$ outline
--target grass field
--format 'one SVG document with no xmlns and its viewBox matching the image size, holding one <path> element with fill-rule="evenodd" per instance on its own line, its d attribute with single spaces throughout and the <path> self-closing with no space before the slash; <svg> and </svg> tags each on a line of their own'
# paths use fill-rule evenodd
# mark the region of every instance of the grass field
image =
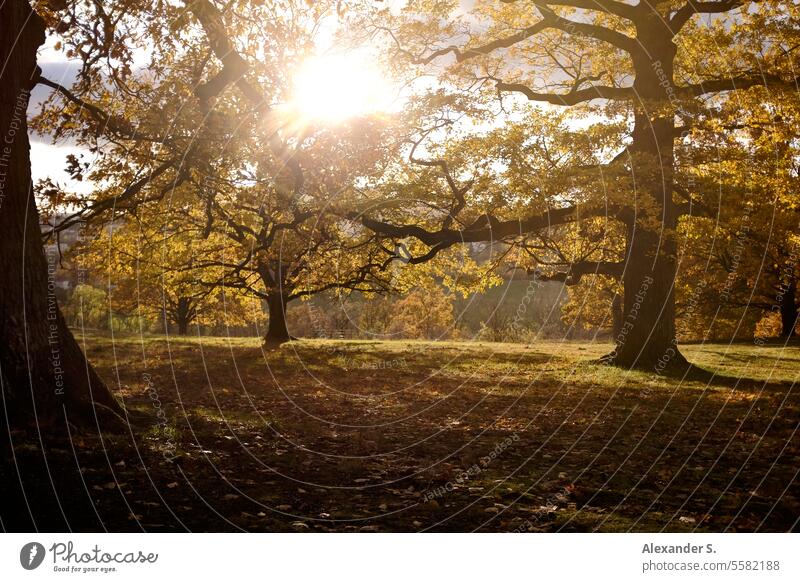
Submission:
<svg viewBox="0 0 800 582">
<path fill-rule="evenodd" d="M 800 348 L 712 345 L 683 346 L 687 358 L 717 376 L 690 380 L 619 370 L 591 362 L 611 348 L 602 344 L 543 342 L 537 345 L 299 340 L 272 352 L 263 352 L 258 339 L 132 337 L 114 338 L 94 336 L 85 339 L 88 356 L 129 407 L 153 417 L 151 425 L 135 429 L 132 437 L 108 436 L 104 448 L 77 442 L 77 453 L 88 489 L 110 529 L 130 530 L 387 531 L 784 531 L 795 527 L 800 513 L 798 410 L 800 402 L 794 385 L 800 373 Z"/>
</svg>

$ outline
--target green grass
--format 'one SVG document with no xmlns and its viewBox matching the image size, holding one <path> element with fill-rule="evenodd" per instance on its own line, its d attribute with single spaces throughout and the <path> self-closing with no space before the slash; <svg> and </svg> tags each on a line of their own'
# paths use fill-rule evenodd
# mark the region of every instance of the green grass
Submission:
<svg viewBox="0 0 800 582">
<path fill-rule="evenodd" d="M 717 375 L 700 381 L 618 369 L 594 363 L 612 346 L 582 342 L 539 342 L 534 345 L 461 342 L 302 340 L 265 352 L 258 338 L 86 337 L 89 357 L 130 408 L 153 411 L 141 374 L 149 373 L 168 417 L 179 455 L 180 475 L 159 457 L 164 436 L 151 430 L 136 438 L 145 459 L 140 467 L 128 461 L 129 471 L 148 470 L 162 499 L 143 493 L 131 505 L 147 504 L 154 530 L 176 529 L 167 505 L 195 529 L 222 529 L 347 531 L 376 526 L 379 530 L 496 531 L 677 531 L 788 530 L 800 515 L 796 468 L 800 400 L 792 388 L 800 372 L 800 349 L 793 347 L 706 344 L 681 347 L 688 360 Z M 508 439 L 514 440 L 484 466 L 482 461 Z M 458 477 L 477 465 L 481 470 L 462 480 Z"/>
</svg>

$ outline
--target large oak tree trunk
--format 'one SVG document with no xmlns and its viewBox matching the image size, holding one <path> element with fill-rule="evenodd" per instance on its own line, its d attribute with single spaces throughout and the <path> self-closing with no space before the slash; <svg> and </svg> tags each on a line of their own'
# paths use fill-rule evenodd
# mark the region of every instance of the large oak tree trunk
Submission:
<svg viewBox="0 0 800 582">
<path fill-rule="evenodd" d="M 44 25 L 25 0 L 8 0 L 0 4 L 0 68 L 2 75 L 0 94 L 0 185 L 2 192 L 0 202 L 0 269 L 3 279 L 0 289 L 0 372 L 2 376 L 3 408 L 15 424 L 28 425 L 68 421 L 75 425 L 94 425 L 96 412 L 108 417 L 109 409 L 121 414 L 120 406 L 89 364 L 69 329 L 56 303 L 54 279 L 55 264 L 49 264 L 43 249 L 40 226 L 31 183 L 30 152 L 25 112 L 36 72 L 36 50 L 45 40 Z"/>
<path fill-rule="evenodd" d="M 615 365 L 660 371 L 687 364 L 675 343 L 675 313 L 674 284 L 676 272 L 675 240 L 666 240 L 658 234 L 636 225 L 629 228 L 629 252 L 624 275 L 624 305 L 621 330 L 617 337 L 617 345 L 611 359 Z"/>
<path fill-rule="evenodd" d="M 672 197 L 674 185 L 674 143 L 675 133 L 673 96 L 667 88 L 672 81 L 675 47 L 660 21 L 654 16 L 652 28 L 642 27 L 637 33 L 645 48 L 634 60 L 636 75 L 634 86 L 641 101 L 636 106 L 632 142 L 629 147 L 635 190 L 635 205 L 627 227 L 627 257 L 623 276 L 624 292 L 622 329 L 617 337 L 616 349 L 607 359 L 615 365 L 660 371 L 687 366 L 687 362 L 680 353 L 676 343 L 674 286 L 677 268 L 677 249 L 676 230 L 678 213 Z"/>
<path fill-rule="evenodd" d="M 268 296 L 267 302 L 269 313 L 268 330 L 265 339 L 265 345 L 274 347 L 278 346 L 291 340 L 286 321 L 286 311 L 287 299 L 278 293 L 273 293 Z"/>
<path fill-rule="evenodd" d="M 44 25 L 25 0 L 7 0 L 0 2 L 0 184 L 0 272 L 3 278 L 0 288 L 0 380 L 2 387 L 0 418 L 0 526 L 5 531 L 99 531 L 104 528 L 89 495 L 71 441 L 73 426 L 81 426 L 85 433 L 123 427 L 120 407 L 86 360 L 56 304 L 54 280 L 55 256 L 49 262 L 43 250 L 37 210 L 32 192 L 26 113 L 32 76 L 36 73 L 36 50 L 45 40 Z"/>
</svg>

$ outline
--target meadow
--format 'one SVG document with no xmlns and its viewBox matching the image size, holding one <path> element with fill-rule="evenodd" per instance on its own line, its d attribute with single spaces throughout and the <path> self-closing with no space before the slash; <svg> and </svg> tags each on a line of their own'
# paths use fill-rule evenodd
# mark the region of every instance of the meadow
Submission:
<svg viewBox="0 0 800 582">
<path fill-rule="evenodd" d="M 113 531 L 500 531 L 565 532 L 606 531 L 784 531 L 795 528 L 800 509 L 797 431 L 800 399 L 794 387 L 800 370 L 800 347 L 711 344 L 682 346 L 683 353 L 701 369 L 679 378 L 604 366 L 595 362 L 611 346 L 597 343 L 539 342 L 534 345 L 463 342 L 299 340 L 265 352 L 259 339 L 208 337 L 180 338 L 94 335 L 81 338 L 89 359 L 135 419 L 128 434 L 104 434 L 101 444 L 79 436 L 59 454 L 80 466 L 85 495 L 90 497 L 103 526 Z"/>
</svg>

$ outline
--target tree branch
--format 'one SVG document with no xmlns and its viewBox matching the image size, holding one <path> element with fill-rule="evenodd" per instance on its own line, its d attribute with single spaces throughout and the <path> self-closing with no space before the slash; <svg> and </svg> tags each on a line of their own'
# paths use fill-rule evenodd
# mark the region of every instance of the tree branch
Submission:
<svg viewBox="0 0 800 582">
<path fill-rule="evenodd" d="M 797 90 L 798 84 L 798 78 L 787 81 L 776 75 L 767 73 L 752 73 L 726 78 L 710 79 L 697 84 L 682 86 L 676 86 L 676 91 L 679 96 L 688 97 L 698 97 L 706 94 L 745 89 L 757 86 L 762 86 L 779 90 Z"/>
<path fill-rule="evenodd" d="M 375 232 L 395 238 L 414 237 L 430 247 L 440 247 L 439 250 L 461 243 L 476 242 L 489 242 L 527 234 L 551 227 L 576 222 L 581 216 L 600 216 L 606 214 L 607 208 L 581 211 L 577 205 L 550 210 L 524 219 L 501 221 L 492 216 L 484 215 L 464 229 L 457 230 L 444 228 L 436 231 L 430 231 L 417 225 L 397 225 L 363 216 L 359 217 L 350 215 L 350 219 L 358 219 L 367 228 Z M 612 211 L 622 212 L 620 208 L 613 207 Z"/>
<path fill-rule="evenodd" d="M 571 106 L 595 99 L 605 99 L 626 100 L 635 98 L 635 93 L 631 87 L 595 86 L 573 90 L 563 94 L 555 93 L 543 93 L 535 91 L 525 85 L 517 83 L 508 83 L 496 79 L 496 87 L 500 91 L 523 93 L 530 101 L 539 101 L 564 106 Z"/>
<path fill-rule="evenodd" d="M 551 27 L 570 34 L 592 38 L 612 45 L 630 54 L 639 50 L 637 43 L 633 38 L 607 27 L 576 21 L 558 16 L 546 3 L 535 2 L 536 7 Z"/>
<path fill-rule="evenodd" d="M 636 7 L 613 0 L 559 0 L 551 1 L 549 0 L 543 3 L 550 5 L 566 6 L 615 15 L 630 20 L 634 20 L 637 15 Z M 513 3 L 518 0 L 500 0 L 504 3 Z"/>
<path fill-rule="evenodd" d="M 157 143 L 170 143 L 166 138 L 149 136 L 142 134 L 125 119 L 120 117 L 114 116 L 107 113 L 95 105 L 84 100 L 65 87 L 40 75 L 39 75 L 36 81 L 37 83 L 51 88 L 59 93 L 69 101 L 86 111 L 98 122 L 105 128 L 121 137 L 128 139 L 151 141 Z"/>
<path fill-rule="evenodd" d="M 543 281 L 559 281 L 571 286 L 579 283 L 583 276 L 588 275 L 597 274 L 606 275 L 616 279 L 621 279 L 625 264 L 626 263 L 622 262 L 598 261 L 581 261 L 570 264 L 568 270 L 563 272 L 559 272 L 549 275 L 541 274 L 537 268 L 535 273 L 537 279 Z"/>
<path fill-rule="evenodd" d="M 694 0 L 689 0 L 686 4 L 679 8 L 670 18 L 667 23 L 669 29 L 674 35 L 678 33 L 691 18 L 695 14 L 716 14 L 728 12 L 757 0 L 732 0 L 704 1 L 698 2 Z"/>
<path fill-rule="evenodd" d="M 517 33 L 485 44 L 477 47 L 463 49 L 453 46 L 437 50 L 424 57 L 412 57 L 412 61 L 416 64 L 428 64 L 438 58 L 449 54 L 453 54 L 457 62 L 462 62 L 475 57 L 487 55 L 495 50 L 503 48 L 509 48 L 518 43 L 552 26 L 547 18 L 536 23 L 521 30 Z"/>
<path fill-rule="evenodd" d="M 101 200 L 74 213 L 53 228 L 51 232 L 60 232 L 76 224 L 91 220 L 103 212 L 110 209 L 116 209 L 120 203 L 129 200 L 140 193 L 144 187 L 179 162 L 179 159 L 171 159 L 163 163 L 143 177 L 127 186 L 121 193 L 115 196 Z M 179 172 L 175 179 L 164 187 L 155 198 L 150 199 L 150 201 L 162 198 L 168 192 L 185 182 L 188 178 L 185 172 Z"/>
<path fill-rule="evenodd" d="M 612 14 L 631 20 L 637 16 L 636 7 L 611 0 L 565 0 L 553 2 L 536 2 L 535 4 L 542 17 L 540 21 L 522 29 L 517 33 L 471 48 L 460 48 L 454 45 L 436 50 L 425 56 L 415 56 L 401 47 L 399 42 L 391 30 L 381 28 L 390 34 L 402 52 L 409 56 L 414 64 L 428 64 L 440 57 L 452 54 L 458 63 L 477 57 L 487 55 L 498 49 L 509 48 L 547 29 L 554 28 L 570 34 L 588 37 L 608 43 L 630 54 L 638 49 L 635 40 L 610 28 L 577 21 L 558 16 L 548 5 L 568 6 Z M 502 0 L 509 3 L 516 0 Z"/>
<path fill-rule="evenodd" d="M 224 91 L 230 84 L 235 83 L 244 96 L 255 106 L 257 111 L 269 111 L 269 105 L 260 87 L 249 82 L 245 76 L 249 69 L 247 62 L 236 50 L 230 40 L 224 22 L 222 12 L 208 0 L 194 0 L 186 4 L 189 11 L 197 18 L 207 37 L 213 53 L 223 64 L 223 69 L 205 84 L 201 84 L 195 89 L 195 93 L 200 100 L 204 104 Z M 294 192 L 287 191 L 283 192 L 289 199 L 300 192 L 304 183 L 304 176 L 299 164 L 287 147 L 274 131 L 268 138 L 270 149 L 283 165 L 291 172 L 294 184 Z"/>
<path fill-rule="evenodd" d="M 473 179 L 469 181 L 462 187 L 459 186 L 453 177 L 448 164 L 446 160 L 441 159 L 425 160 L 415 157 L 416 150 L 425 136 L 418 141 L 415 141 L 409 154 L 409 162 L 426 167 L 438 167 L 442 172 L 454 198 L 455 202 L 448 211 L 448 214 L 443 224 L 443 228 L 449 228 L 466 205 L 465 195 L 470 190 L 474 183 Z"/>
</svg>

